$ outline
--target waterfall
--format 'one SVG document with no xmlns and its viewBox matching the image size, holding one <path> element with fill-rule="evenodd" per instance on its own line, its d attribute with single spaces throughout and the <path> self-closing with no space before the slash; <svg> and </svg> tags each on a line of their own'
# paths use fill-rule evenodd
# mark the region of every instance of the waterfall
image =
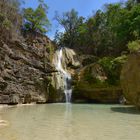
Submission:
<svg viewBox="0 0 140 140">
<path fill-rule="evenodd" d="M 71 96 L 72 92 L 71 83 L 72 77 L 71 79 L 71 74 L 67 72 L 69 71 L 66 70 L 66 68 L 64 69 L 62 64 L 63 52 L 63 48 L 60 48 L 57 53 L 56 56 L 57 54 L 56 58 L 57 56 L 57 60 L 55 60 L 55 65 L 56 69 L 60 72 L 61 75 L 62 73 L 62 76 L 64 84 L 64 91 L 65 95 L 66 103 L 70 103 L 71 101 Z"/>
</svg>

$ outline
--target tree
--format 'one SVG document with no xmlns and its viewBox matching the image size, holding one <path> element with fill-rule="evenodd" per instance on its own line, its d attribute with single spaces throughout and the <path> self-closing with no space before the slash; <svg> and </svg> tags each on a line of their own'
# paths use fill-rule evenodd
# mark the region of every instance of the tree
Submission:
<svg viewBox="0 0 140 140">
<path fill-rule="evenodd" d="M 48 7 L 47 4 L 45 4 L 43 0 L 39 0 L 39 4 L 37 8 L 35 10 L 32 8 L 30 8 L 24 9 L 24 29 L 28 31 L 35 32 L 37 32 L 45 34 L 47 31 L 50 24 L 50 23 L 47 16 Z"/>
<path fill-rule="evenodd" d="M 64 41 L 63 42 L 63 43 L 61 42 L 64 46 L 71 47 L 71 48 L 74 47 L 77 37 L 78 33 L 78 29 L 81 24 L 82 24 L 84 19 L 83 17 L 79 17 L 78 14 L 78 12 L 73 9 L 71 11 L 65 12 L 61 15 L 63 16 L 58 15 L 57 11 L 55 17 L 55 18 L 60 25 L 65 29 L 65 31 L 63 35 L 61 35 L 61 41 Z"/>
<path fill-rule="evenodd" d="M 130 10 L 131 10 L 132 7 L 137 3 L 139 2 L 136 0 L 128 0 L 126 3 L 126 8 Z"/>
<path fill-rule="evenodd" d="M 4 39 L 4 40 L 8 40 L 10 38 L 18 37 L 19 31 L 20 33 L 20 28 L 22 25 L 22 16 L 20 11 L 22 10 L 20 8 L 21 0 L 1 0 L 0 3 L 0 29 L 1 35 L 0 37 Z"/>
</svg>

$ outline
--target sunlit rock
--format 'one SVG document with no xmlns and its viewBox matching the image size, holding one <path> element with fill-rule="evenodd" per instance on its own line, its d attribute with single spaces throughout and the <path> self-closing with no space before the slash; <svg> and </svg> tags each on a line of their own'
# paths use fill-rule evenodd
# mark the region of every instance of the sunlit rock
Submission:
<svg viewBox="0 0 140 140">
<path fill-rule="evenodd" d="M 129 56 L 127 61 L 124 65 L 121 73 L 121 81 L 123 92 L 127 100 L 130 101 L 130 102 L 138 107 L 140 107 L 140 53 L 134 53 Z"/>
</svg>

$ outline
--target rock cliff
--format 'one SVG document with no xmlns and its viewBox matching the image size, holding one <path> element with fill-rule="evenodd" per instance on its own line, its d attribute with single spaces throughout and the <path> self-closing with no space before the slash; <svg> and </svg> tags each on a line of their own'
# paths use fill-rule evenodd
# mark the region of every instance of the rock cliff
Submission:
<svg viewBox="0 0 140 140">
<path fill-rule="evenodd" d="M 54 69 L 51 63 L 52 56 L 54 52 L 55 47 L 51 41 L 46 37 L 44 35 L 43 39 L 42 37 L 37 37 L 34 41 L 33 39 L 32 44 L 25 41 L 11 41 L 6 44 L 5 43 L 1 41 L 0 44 L 0 103 L 3 104 L 9 104 L 28 103 L 34 102 L 39 103 L 44 103 L 49 101 L 49 97 L 50 91 L 49 93 L 51 75 L 54 71 Z"/>
<path fill-rule="evenodd" d="M 55 65 L 57 61 L 57 57 L 58 51 L 56 51 L 57 47 L 45 36 L 35 35 L 30 38 L 31 34 L 28 34 L 23 41 L 10 41 L 7 43 L 0 41 L 0 104 L 7 104 L 30 103 L 35 102 L 35 103 L 58 102 L 65 102 L 64 87 L 64 82 L 61 74 L 56 70 Z M 83 55 L 78 56 L 74 50 L 67 48 L 63 48 L 63 53 L 62 62 L 63 68 L 67 71 L 72 75 L 72 79 L 73 93 L 72 98 L 73 102 L 82 102 L 80 101 L 89 102 L 112 103 L 118 103 L 121 96 L 122 96 L 122 90 L 118 87 L 108 87 L 105 81 L 107 78 L 106 74 L 101 66 L 97 63 L 97 59 L 93 56 Z"/>
<path fill-rule="evenodd" d="M 136 53 L 130 54 L 127 61 L 124 65 L 122 69 L 121 76 L 121 81 L 123 92 L 127 100 L 131 102 L 133 104 L 140 108 L 140 52 L 138 52 Z"/>
</svg>

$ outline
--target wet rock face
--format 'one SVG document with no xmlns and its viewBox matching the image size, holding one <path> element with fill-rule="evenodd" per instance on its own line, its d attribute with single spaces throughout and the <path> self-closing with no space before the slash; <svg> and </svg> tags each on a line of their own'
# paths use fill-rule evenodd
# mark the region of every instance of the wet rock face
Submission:
<svg viewBox="0 0 140 140">
<path fill-rule="evenodd" d="M 121 83 L 124 95 L 125 95 L 126 99 L 132 103 L 133 104 L 140 108 L 140 53 L 134 53 L 136 54 L 131 54 L 128 58 L 127 62 L 124 65 L 122 69 L 121 76 Z"/>
<path fill-rule="evenodd" d="M 51 60 L 52 54 L 46 50 L 49 49 L 50 51 L 49 47 L 53 47 L 53 45 L 49 42 L 43 42 L 45 46 L 43 46 L 41 41 L 40 45 L 41 47 L 32 46 L 16 41 L 14 42 L 10 42 L 8 45 L 3 43 L 0 43 L 0 103 L 7 104 L 28 103 L 34 102 L 39 103 L 44 103 L 48 101 L 49 99 L 49 93 L 48 88 L 50 81 L 49 79 L 50 75 L 54 70 L 54 69 L 51 64 Z M 39 46 L 39 41 L 38 44 Z"/>
<path fill-rule="evenodd" d="M 78 59 L 78 57 L 76 53 L 73 49 L 67 48 L 63 48 L 62 52 L 63 50 L 62 64 L 64 69 L 70 69 L 68 70 L 75 69 L 76 69 L 80 67 L 81 65 Z M 53 62 L 54 64 L 57 63 L 57 59 L 59 58 L 57 58 L 59 51 L 60 50 L 57 50 L 54 55 L 53 61 L 55 62 Z"/>
<path fill-rule="evenodd" d="M 54 73 L 53 72 L 51 79 L 51 87 L 52 85 L 51 89 L 53 92 L 53 94 L 51 94 L 51 98 L 52 97 L 50 102 L 54 101 L 55 102 L 65 102 L 65 96 L 64 91 L 65 87 L 64 76 L 62 72 L 58 71 Z M 75 74 L 75 70 L 81 66 L 76 53 L 73 49 L 67 48 L 63 48 L 62 51 L 62 61 L 61 59 L 63 69 L 68 73 L 71 74 L 69 75 Z M 57 67 L 59 53 L 59 49 L 55 52 L 53 60 L 54 67 Z"/>
<path fill-rule="evenodd" d="M 65 67 L 73 69 L 76 69 L 80 67 L 80 63 L 78 59 L 78 57 L 76 53 L 73 49 L 68 48 L 64 48 L 63 51 L 63 62 L 62 62 L 64 66 Z"/>
</svg>

